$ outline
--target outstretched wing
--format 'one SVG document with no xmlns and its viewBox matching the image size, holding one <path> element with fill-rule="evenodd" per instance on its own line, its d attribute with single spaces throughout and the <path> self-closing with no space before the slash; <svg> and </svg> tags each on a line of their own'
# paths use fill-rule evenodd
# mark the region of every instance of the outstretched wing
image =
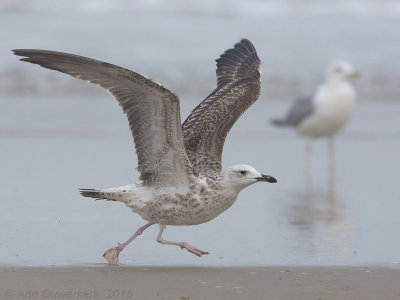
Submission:
<svg viewBox="0 0 400 300">
<path fill-rule="evenodd" d="M 237 120 L 259 97 L 261 84 L 260 80 L 261 64 L 254 47 L 248 39 L 243 39 L 232 48 L 228 50 L 217 59 L 217 88 L 203 101 L 196 107 L 182 125 L 183 131 L 184 141 L 187 153 L 195 172 L 199 174 L 204 174 L 212 172 L 217 173 L 221 171 L 222 165 L 221 160 L 224 142 L 227 135 L 233 125 Z"/>
<path fill-rule="evenodd" d="M 173 185 L 186 184 L 193 171 L 184 148 L 181 127 L 179 99 L 176 95 L 164 87 L 141 75 L 132 71 L 115 65 L 84 57 L 66 53 L 44 50 L 19 49 L 13 50 L 14 54 L 25 57 L 20 60 L 36 64 L 46 68 L 59 71 L 100 86 L 113 95 L 122 108 L 128 119 L 138 157 L 138 170 L 141 174 L 140 178 L 146 185 Z"/>
</svg>

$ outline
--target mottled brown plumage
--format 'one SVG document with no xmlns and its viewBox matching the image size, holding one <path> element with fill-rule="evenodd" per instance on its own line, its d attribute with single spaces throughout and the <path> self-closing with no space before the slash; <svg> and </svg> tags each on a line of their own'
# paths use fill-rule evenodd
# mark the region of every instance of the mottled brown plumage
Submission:
<svg viewBox="0 0 400 300">
<path fill-rule="evenodd" d="M 189 158 L 196 173 L 205 175 L 213 172 L 217 174 L 221 172 L 222 166 L 222 152 L 226 136 L 236 121 L 259 97 L 261 84 L 260 80 L 261 64 L 254 47 L 249 40 L 243 39 L 232 48 L 226 51 L 217 61 L 217 88 L 203 101 L 196 107 L 182 125 L 185 146 Z"/>
<path fill-rule="evenodd" d="M 179 98 L 167 89 L 143 75 L 115 65 L 76 55 L 54 51 L 26 49 L 13 50 L 14 54 L 27 57 L 20 60 L 40 65 L 46 68 L 56 70 L 95 84 L 101 86 L 114 96 L 127 116 L 134 140 L 138 161 L 137 168 L 141 175 L 141 179 L 145 185 L 171 185 L 188 184 L 192 172 L 192 168 L 184 150 L 181 129 Z"/>
<path fill-rule="evenodd" d="M 165 241 L 161 236 L 166 225 L 195 225 L 210 221 L 227 209 L 235 202 L 241 189 L 258 182 L 276 182 L 275 178 L 260 173 L 248 165 L 235 165 L 222 172 L 221 160 L 224 141 L 233 125 L 249 106 L 257 100 L 260 92 L 260 61 L 252 44 L 244 38 L 231 49 L 227 50 L 217 61 L 217 87 L 191 114 L 181 127 L 179 100 L 177 96 L 165 88 L 142 75 L 115 65 L 76 55 L 52 51 L 23 49 L 14 51 L 15 55 L 25 56 L 21 60 L 40 65 L 45 68 L 57 70 L 103 87 L 113 95 L 122 108 L 128 119 L 138 157 L 138 167 L 141 183 L 109 189 L 81 189 L 81 194 L 86 197 L 123 202 L 148 223 L 137 230 L 133 236 L 124 243 L 108 250 L 104 256 L 110 264 L 118 264 L 118 255 L 127 245 L 147 228 L 155 223 L 161 225 L 157 241 L 163 244 L 176 245 L 186 249 L 199 257 L 209 253 L 183 242 Z"/>
<path fill-rule="evenodd" d="M 138 170 L 141 174 L 140 178 L 145 185 L 171 185 L 188 184 L 193 173 L 200 175 L 217 174 L 221 172 L 222 166 L 221 159 L 225 138 L 235 122 L 258 97 L 260 92 L 260 80 L 261 64 L 254 47 L 251 42 L 244 38 L 238 44 L 226 51 L 217 61 L 217 88 L 203 101 L 192 112 L 181 127 L 179 99 L 175 94 L 147 77 L 127 69 L 93 59 L 66 53 L 45 50 L 23 49 L 13 50 L 15 55 L 24 56 L 21 60 L 39 65 L 49 69 L 57 70 L 83 80 L 91 82 L 104 88 L 112 94 L 118 102 L 127 116 L 134 140 L 138 161 Z"/>
</svg>

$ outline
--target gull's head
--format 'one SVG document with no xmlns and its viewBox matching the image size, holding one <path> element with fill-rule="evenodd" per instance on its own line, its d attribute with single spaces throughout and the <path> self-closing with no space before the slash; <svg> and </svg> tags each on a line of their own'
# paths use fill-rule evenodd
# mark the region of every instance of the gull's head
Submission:
<svg viewBox="0 0 400 300">
<path fill-rule="evenodd" d="M 230 167 L 225 170 L 224 177 L 224 183 L 231 188 L 239 191 L 250 185 L 251 185 L 257 182 L 263 182 L 276 183 L 277 181 L 273 176 L 265 175 L 260 173 L 254 168 L 248 165 L 244 164 L 236 165 Z"/>
<path fill-rule="evenodd" d="M 325 76 L 327 81 L 347 81 L 351 79 L 356 78 L 360 76 L 360 74 L 349 62 L 342 60 L 336 60 L 327 66 Z"/>
</svg>

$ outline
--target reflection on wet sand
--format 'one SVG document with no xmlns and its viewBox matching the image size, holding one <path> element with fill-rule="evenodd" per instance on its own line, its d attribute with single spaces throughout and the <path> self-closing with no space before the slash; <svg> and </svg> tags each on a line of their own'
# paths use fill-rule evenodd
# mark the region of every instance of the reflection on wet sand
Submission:
<svg viewBox="0 0 400 300">
<path fill-rule="evenodd" d="M 346 200 L 337 195 L 335 198 L 331 191 L 321 190 L 305 190 L 301 191 L 293 191 L 287 195 L 292 201 L 287 210 L 287 218 L 289 225 L 295 228 L 302 237 L 298 240 L 304 241 L 300 244 L 296 245 L 300 249 L 304 249 L 307 255 L 314 255 L 321 258 L 345 258 L 355 253 L 355 246 L 353 224 L 346 204 Z"/>
<path fill-rule="evenodd" d="M 311 164 L 311 143 L 309 140 L 306 145 L 304 171 L 305 185 L 303 195 L 304 198 L 311 199 L 313 198 L 313 181 Z M 336 168 L 335 155 L 329 154 L 329 163 L 328 170 L 329 168 L 328 181 L 328 188 L 325 192 L 330 202 L 335 202 L 336 192 Z M 333 141 L 334 140 L 330 139 L 328 145 L 330 153 L 334 152 L 334 147 L 332 147 Z M 322 195 L 317 196 L 321 197 Z"/>
</svg>

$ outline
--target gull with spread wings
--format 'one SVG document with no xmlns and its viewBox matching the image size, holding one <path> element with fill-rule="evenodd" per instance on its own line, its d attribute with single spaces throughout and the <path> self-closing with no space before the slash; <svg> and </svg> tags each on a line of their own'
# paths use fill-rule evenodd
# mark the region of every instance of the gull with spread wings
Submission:
<svg viewBox="0 0 400 300">
<path fill-rule="evenodd" d="M 128 119 L 138 158 L 139 183 L 115 188 L 99 189 L 80 189 L 81 194 L 86 197 L 122 202 L 148 222 L 136 231 L 127 241 L 106 251 L 103 256 L 111 264 L 119 264 L 118 254 L 131 242 L 147 228 L 154 224 L 159 224 L 160 230 L 156 240 L 161 244 L 176 245 L 198 256 L 209 253 L 184 242 L 165 241 L 161 235 L 167 225 L 196 225 L 210 221 L 227 209 L 235 202 L 241 190 L 257 182 L 277 182 L 274 177 L 262 174 L 249 165 L 235 165 L 222 171 L 221 157 L 225 138 L 235 122 L 259 97 L 261 64 L 254 47 L 248 39 L 242 39 L 239 43 L 221 55 L 217 60 L 217 88 L 195 108 L 183 124 L 181 125 L 179 99 L 174 93 L 143 75 L 121 67 L 93 59 L 66 53 L 44 50 L 22 49 L 13 50 L 14 54 L 25 57 L 21 60 L 59 71 L 100 86 L 112 94 L 122 108 Z"/>
</svg>

